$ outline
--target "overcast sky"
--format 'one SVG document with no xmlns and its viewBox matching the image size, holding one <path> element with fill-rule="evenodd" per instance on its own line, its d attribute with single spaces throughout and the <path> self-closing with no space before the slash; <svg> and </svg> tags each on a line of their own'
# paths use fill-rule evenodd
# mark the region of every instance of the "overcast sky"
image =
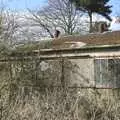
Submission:
<svg viewBox="0 0 120 120">
<path fill-rule="evenodd" d="M 48 0 L 0 0 L 0 1 L 4 1 L 4 3 L 6 3 L 8 8 L 13 9 L 11 10 L 23 11 L 27 9 L 25 8 L 29 8 L 33 9 L 41 7 L 45 5 L 45 3 L 46 5 Z M 109 4 L 113 6 L 112 11 L 113 11 L 112 15 L 115 15 L 116 13 L 116 12 L 120 11 L 120 0 L 110 0 Z"/>
</svg>

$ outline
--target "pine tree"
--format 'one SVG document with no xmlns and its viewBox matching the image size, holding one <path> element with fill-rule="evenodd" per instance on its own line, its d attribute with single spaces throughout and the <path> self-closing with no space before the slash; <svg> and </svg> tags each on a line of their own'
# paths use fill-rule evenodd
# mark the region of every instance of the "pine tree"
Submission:
<svg viewBox="0 0 120 120">
<path fill-rule="evenodd" d="M 74 3 L 77 9 L 82 11 L 88 14 L 90 21 L 90 25 L 89 32 L 92 32 L 92 15 L 93 13 L 97 13 L 97 14 L 101 15 L 110 21 L 112 21 L 111 17 L 108 15 L 112 12 L 111 9 L 112 6 L 106 4 L 110 1 L 108 0 L 69 0 L 73 3 Z"/>
</svg>

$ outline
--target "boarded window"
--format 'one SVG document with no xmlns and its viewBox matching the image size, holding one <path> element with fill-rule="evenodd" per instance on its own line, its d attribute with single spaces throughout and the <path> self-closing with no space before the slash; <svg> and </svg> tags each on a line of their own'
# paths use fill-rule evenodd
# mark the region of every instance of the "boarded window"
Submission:
<svg viewBox="0 0 120 120">
<path fill-rule="evenodd" d="M 116 58 L 114 59 L 95 59 L 95 75 L 96 87 L 111 88 L 119 88 L 120 86 L 120 59 L 116 59 Z"/>
</svg>

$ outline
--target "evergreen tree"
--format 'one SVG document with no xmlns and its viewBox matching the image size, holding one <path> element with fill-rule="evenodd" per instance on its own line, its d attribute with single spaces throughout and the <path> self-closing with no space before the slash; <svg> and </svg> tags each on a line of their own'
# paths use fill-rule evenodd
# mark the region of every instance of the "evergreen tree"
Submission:
<svg viewBox="0 0 120 120">
<path fill-rule="evenodd" d="M 73 3 L 74 3 L 77 9 L 82 11 L 88 14 L 90 19 L 90 27 L 89 32 L 92 32 L 92 15 L 93 13 L 97 13 L 97 14 L 101 15 L 110 21 L 112 21 L 111 17 L 109 15 L 112 11 L 111 12 L 111 7 L 113 7 L 107 4 L 109 1 L 110 0 L 69 0 Z"/>
</svg>

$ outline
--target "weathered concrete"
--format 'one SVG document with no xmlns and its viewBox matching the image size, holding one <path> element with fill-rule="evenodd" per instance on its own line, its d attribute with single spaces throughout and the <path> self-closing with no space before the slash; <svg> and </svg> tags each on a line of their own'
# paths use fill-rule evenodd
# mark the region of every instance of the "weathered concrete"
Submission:
<svg viewBox="0 0 120 120">
<path fill-rule="evenodd" d="M 30 54 L 26 54 L 20 53 L 15 55 L 11 54 L 11 56 L 1 59 L 1 62 L 9 62 L 10 65 L 11 63 L 11 69 L 12 79 L 13 79 L 17 80 L 19 84 L 24 83 L 26 84 L 24 85 L 36 85 L 40 86 L 44 85 L 49 86 L 57 86 L 66 85 L 70 87 L 96 87 L 95 72 L 94 67 L 95 69 L 95 59 L 109 59 L 120 58 L 120 45 L 112 46 L 105 45 L 105 46 L 85 47 L 81 48 L 69 49 L 55 49 L 57 50 L 51 49 L 46 49 L 34 51 Z M 22 79 L 22 82 L 19 82 L 19 79 Z M 100 87 L 107 86 L 101 85 L 103 86 L 98 86 Z"/>
</svg>

